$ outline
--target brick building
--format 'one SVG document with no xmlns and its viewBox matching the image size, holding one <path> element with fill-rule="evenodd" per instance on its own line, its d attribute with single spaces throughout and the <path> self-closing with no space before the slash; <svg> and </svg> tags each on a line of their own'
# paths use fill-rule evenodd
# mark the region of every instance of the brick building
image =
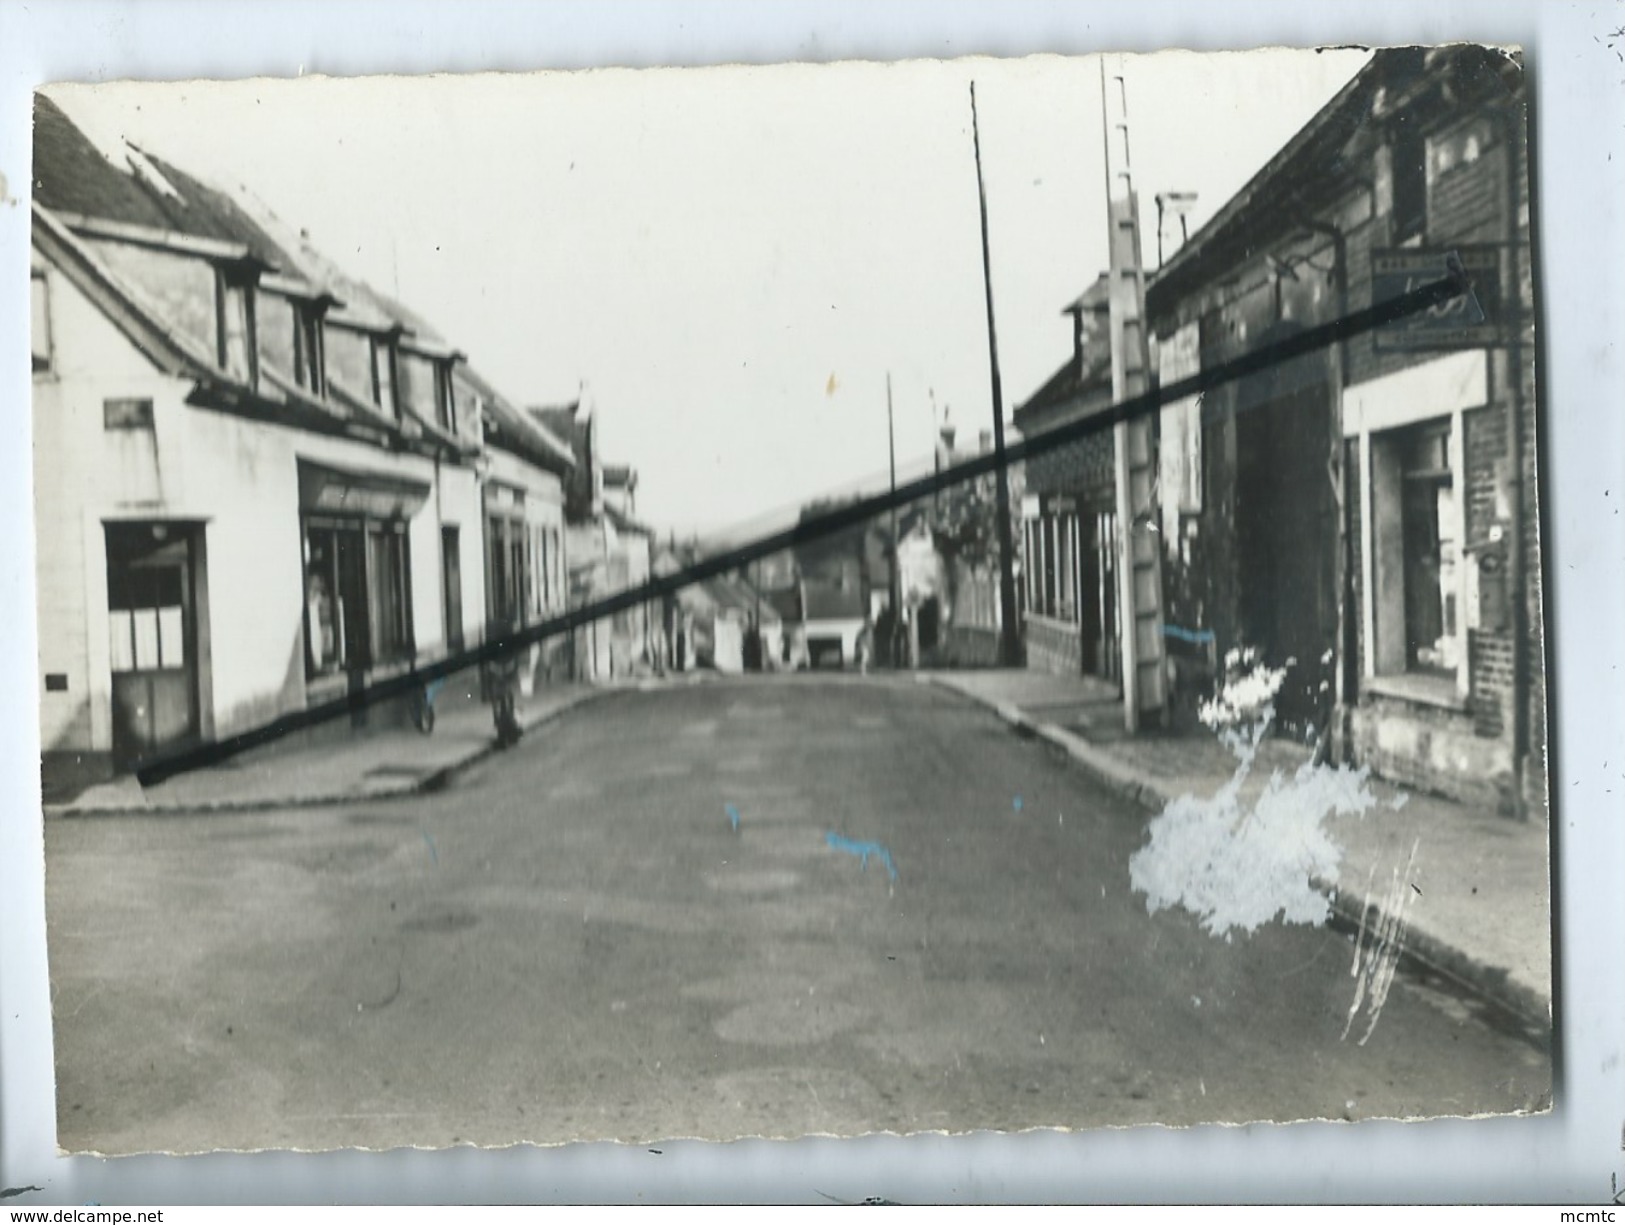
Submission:
<svg viewBox="0 0 1625 1225">
<path fill-rule="evenodd" d="M 1280 730 L 1309 739 L 1329 735 L 1334 752 L 1411 786 L 1499 808 L 1545 811 L 1545 727 L 1525 81 L 1517 58 L 1480 47 L 1383 50 L 1153 275 L 1146 290 L 1155 370 L 1164 386 L 1445 275 L 1447 255 L 1459 258 L 1474 280 L 1474 296 L 1162 408 L 1156 421 L 1157 492 L 1154 522 L 1135 525 L 1161 539 L 1163 632 L 1169 645 L 1171 706 L 1164 718 L 1190 711 L 1212 686 L 1213 662 L 1235 648 L 1256 647 L 1273 667 L 1292 662 L 1277 704 Z M 1029 667 L 1121 680 L 1115 567 L 1120 561 L 1111 432 L 1104 432 L 1028 459 L 1022 543 L 1026 565 L 1024 630 Z M 1074 355 L 1015 415 L 1028 438 L 1106 409 L 1112 396 L 1104 277 L 1072 305 Z"/>
<path fill-rule="evenodd" d="M 1545 704 L 1535 448 L 1536 434 L 1524 73 L 1517 59 L 1482 47 L 1383 50 L 1151 279 L 1147 300 L 1164 383 L 1443 276 L 1450 253 L 1474 276 L 1473 296 L 1163 409 L 1158 423 L 1167 622 L 1212 634 L 1219 651 L 1255 645 L 1274 666 L 1293 661 L 1278 707 L 1285 729 L 1308 736 L 1330 732 L 1337 751 L 1401 783 L 1486 805 L 1544 811 Z"/>
<path fill-rule="evenodd" d="M 1121 649 L 1118 612 L 1117 512 L 1113 438 L 1107 430 L 1027 458 L 1021 499 L 1022 627 L 1028 665 L 1039 670 L 1094 676 L 1114 683 L 1121 680 Z M 1108 332 L 1108 279 L 1104 274 L 1065 311 L 1072 324 L 1073 352 L 1069 361 L 1013 413 L 1016 426 L 1026 438 L 1091 416 L 1112 405 L 1112 381 Z"/>
</svg>

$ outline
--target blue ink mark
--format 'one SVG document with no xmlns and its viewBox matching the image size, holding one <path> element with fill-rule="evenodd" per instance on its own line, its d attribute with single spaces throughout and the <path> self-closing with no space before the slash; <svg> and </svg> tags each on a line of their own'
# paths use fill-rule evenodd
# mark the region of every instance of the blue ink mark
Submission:
<svg viewBox="0 0 1625 1225">
<path fill-rule="evenodd" d="M 891 880 L 896 881 L 898 876 L 889 851 L 885 846 L 875 842 L 860 842 L 850 839 L 831 831 L 826 836 L 826 842 L 831 848 L 853 854 L 860 858 L 860 869 L 866 870 L 869 858 L 873 856 L 883 863 Z"/>
<path fill-rule="evenodd" d="M 420 831 L 424 840 L 430 851 L 434 863 L 438 865 L 438 854 L 434 843 L 431 837 L 427 831 Z"/>
<path fill-rule="evenodd" d="M 1208 630 L 1189 630 L 1178 626 L 1165 624 L 1162 630 L 1165 636 L 1195 645 L 1205 645 L 1216 641 L 1216 635 L 1214 631 Z"/>
<path fill-rule="evenodd" d="M 1021 796 L 1018 795 L 1013 798 L 1013 810 L 1018 813 L 1022 811 L 1023 807 L 1023 800 Z"/>
<path fill-rule="evenodd" d="M 730 820 L 732 829 L 735 833 L 738 831 L 740 823 L 740 814 L 735 805 L 730 803 L 725 805 L 725 811 Z"/>
</svg>

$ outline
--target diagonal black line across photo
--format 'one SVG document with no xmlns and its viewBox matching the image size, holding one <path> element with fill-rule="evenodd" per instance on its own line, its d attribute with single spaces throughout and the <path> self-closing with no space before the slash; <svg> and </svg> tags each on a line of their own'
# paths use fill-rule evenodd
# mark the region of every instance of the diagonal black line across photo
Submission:
<svg viewBox="0 0 1625 1225">
<path fill-rule="evenodd" d="M 825 538 L 941 491 L 1157 412 L 1163 405 L 1221 387 L 1459 299 L 1472 292 L 1473 282 L 1456 260 L 1450 275 L 1332 321 L 1259 347 L 1239 357 L 1029 438 L 1024 438 L 932 474 L 808 518 L 792 527 L 704 558 L 671 575 L 655 577 L 637 588 L 622 591 L 400 676 L 375 682 L 342 697 L 276 718 L 263 726 L 147 763 L 136 772 L 143 785 L 151 785 L 187 771 L 214 765 L 298 731 L 342 718 L 368 706 L 420 692 L 425 686 L 471 667 L 508 659 L 522 650 L 627 609 L 734 570 L 787 548 Z"/>
</svg>

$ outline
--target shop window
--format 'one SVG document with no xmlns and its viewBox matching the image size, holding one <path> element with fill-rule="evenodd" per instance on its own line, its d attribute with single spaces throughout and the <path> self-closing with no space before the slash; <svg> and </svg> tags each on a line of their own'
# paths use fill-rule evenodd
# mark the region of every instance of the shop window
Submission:
<svg viewBox="0 0 1625 1225">
<path fill-rule="evenodd" d="M 513 586 L 511 601 L 517 625 L 528 623 L 530 578 L 530 561 L 527 538 L 522 521 L 511 521 L 509 537 L 510 561 L 510 571 L 513 577 Z"/>
<path fill-rule="evenodd" d="M 1077 618 L 1077 566 L 1078 522 L 1077 515 L 1064 514 L 1057 517 L 1059 583 L 1055 613 L 1058 618 L 1074 623 Z"/>
<path fill-rule="evenodd" d="M 1379 675 L 1403 673 L 1453 682 L 1462 660 L 1463 640 L 1460 627 L 1457 483 L 1451 466 L 1451 419 L 1442 418 L 1372 435 L 1371 446 L 1375 584 L 1376 671 Z"/>
<path fill-rule="evenodd" d="M 307 671 L 312 675 L 325 675 L 410 657 L 413 652 L 407 536 L 404 522 L 307 519 L 305 525 Z"/>
<path fill-rule="evenodd" d="M 515 629 L 527 621 L 526 593 L 529 588 L 529 571 L 524 522 L 520 518 L 494 514 L 487 517 L 488 579 L 488 606 L 492 619 L 501 626 Z"/>
<path fill-rule="evenodd" d="M 1054 616 L 1056 584 L 1056 542 L 1055 521 L 1052 516 L 1045 515 L 1040 521 L 1042 570 L 1041 581 L 1041 612 L 1046 616 Z"/>
<path fill-rule="evenodd" d="M 33 373 L 48 372 L 52 366 L 52 338 L 50 320 L 48 283 L 43 269 L 33 269 L 31 276 L 31 318 L 30 339 Z"/>
<path fill-rule="evenodd" d="M 442 566 L 445 631 L 448 649 L 453 651 L 460 650 L 463 645 L 462 582 L 461 573 L 459 528 L 445 525 L 442 529 Z"/>
<path fill-rule="evenodd" d="M 549 562 L 548 536 L 553 534 L 546 528 L 537 528 L 536 533 L 536 552 L 539 564 L 538 573 L 541 577 L 541 606 L 545 609 L 552 608 L 552 568 Z"/>
<path fill-rule="evenodd" d="M 1079 517 L 1073 512 L 1043 515 L 1026 523 L 1026 541 L 1030 563 L 1026 577 L 1026 596 L 1028 607 L 1036 614 L 1070 622 L 1078 621 L 1082 577 L 1080 563 L 1081 530 Z"/>
<path fill-rule="evenodd" d="M 554 583 L 555 599 L 562 606 L 567 600 L 566 579 L 566 560 L 562 533 L 557 528 L 552 531 L 554 570 Z"/>
<path fill-rule="evenodd" d="M 370 624 L 372 656 L 375 662 L 408 658 L 412 653 L 410 609 L 410 590 L 407 578 L 407 537 L 404 523 L 369 523 L 367 532 Z"/>
</svg>

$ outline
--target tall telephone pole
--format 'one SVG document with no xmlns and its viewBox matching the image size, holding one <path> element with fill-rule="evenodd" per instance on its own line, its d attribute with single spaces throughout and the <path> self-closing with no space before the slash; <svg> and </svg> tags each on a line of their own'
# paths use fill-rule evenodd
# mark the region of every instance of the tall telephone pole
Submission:
<svg viewBox="0 0 1625 1225">
<path fill-rule="evenodd" d="M 898 512 L 894 502 L 890 511 L 890 526 L 891 548 L 889 567 L 889 595 L 891 606 L 891 641 L 888 645 L 892 666 L 898 666 L 898 646 L 902 630 L 901 590 L 899 568 Z M 892 494 L 896 494 L 895 436 L 891 374 L 888 370 L 886 381 L 890 470 L 890 486 Z"/>
<path fill-rule="evenodd" d="M 1156 514 L 1155 469 L 1149 416 L 1118 422 L 1114 428 L 1117 523 L 1119 561 L 1118 623 L 1121 637 L 1125 729 L 1135 733 L 1144 718 L 1159 724 L 1165 715 L 1167 691 L 1164 650 L 1160 549 L 1148 528 Z M 1149 345 L 1137 197 L 1131 173 L 1126 92 L 1122 60 L 1114 56 L 1101 59 L 1102 112 L 1110 261 L 1109 310 L 1113 402 L 1120 404 L 1150 390 Z"/>
<path fill-rule="evenodd" d="M 1012 533 L 1007 463 L 1005 456 L 1002 391 L 998 359 L 991 278 L 987 203 L 981 163 L 974 81 L 970 85 L 974 152 L 978 186 L 986 311 L 989 347 L 994 446 L 997 463 L 997 510 L 1000 558 L 1000 594 L 1001 628 L 999 654 L 1001 666 L 1014 667 L 1021 664 L 1021 646 L 1018 627 L 1014 578 Z"/>
</svg>

